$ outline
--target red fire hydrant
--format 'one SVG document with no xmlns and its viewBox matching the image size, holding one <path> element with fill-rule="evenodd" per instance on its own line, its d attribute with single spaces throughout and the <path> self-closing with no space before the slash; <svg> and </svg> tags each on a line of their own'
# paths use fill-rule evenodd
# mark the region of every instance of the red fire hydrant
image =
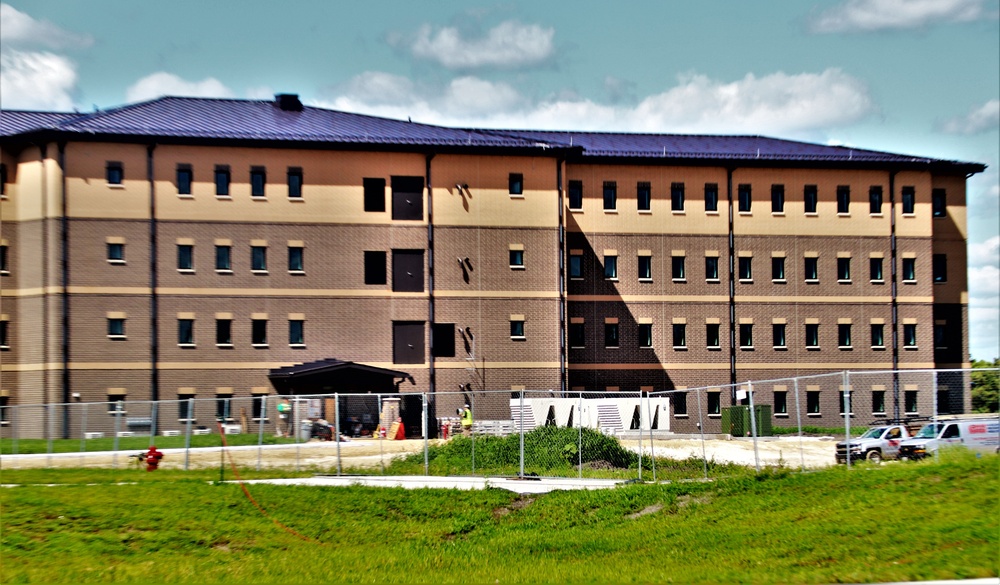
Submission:
<svg viewBox="0 0 1000 585">
<path fill-rule="evenodd" d="M 161 460 L 165 455 L 154 446 L 156 445 L 151 445 L 145 455 L 145 459 L 147 466 L 147 472 L 156 470 Z"/>
</svg>

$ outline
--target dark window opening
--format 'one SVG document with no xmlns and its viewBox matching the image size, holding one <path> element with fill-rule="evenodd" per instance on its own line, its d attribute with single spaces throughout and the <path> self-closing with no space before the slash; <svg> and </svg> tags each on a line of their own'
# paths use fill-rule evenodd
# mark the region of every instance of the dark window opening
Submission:
<svg viewBox="0 0 1000 585">
<path fill-rule="evenodd" d="M 872 347 L 884 347 L 884 324 L 871 324 L 871 343 Z"/>
<path fill-rule="evenodd" d="M 671 276 L 673 280 L 686 280 L 685 260 L 685 256 L 671 256 Z"/>
<path fill-rule="evenodd" d="M 185 195 L 189 195 L 192 193 L 193 173 L 192 168 L 188 165 L 179 165 L 176 171 L 176 183 L 178 194 Z"/>
<path fill-rule="evenodd" d="M 231 270 L 231 246 L 227 245 L 217 245 L 215 248 L 215 269 L 219 271 L 226 271 Z"/>
<path fill-rule="evenodd" d="M 906 413 L 918 413 L 918 395 L 917 391 L 904 391 L 904 407 Z"/>
<path fill-rule="evenodd" d="M 872 413 L 885 413 L 885 391 L 878 390 L 876 391 L 872 391 Z"/>
<path fill-rule="evenodd" d="M 820 391 L 806 391 L 807 406 L 806 404 L 808 414 L 820 414 Z"/>
<path fill-rule="evenodd" d="M 617 186 L 616 182 L 610 181 L 605 181 L 603 185 L 603 205 L 605 210 L 615 210 L 617 203 Z"/>
<path fill-rule="evenodd" d="M 752 269 L 752 257 L 741 257 L 738 260 L 739 278 L 741 281 L 748 280 L 746 281 L 752 280 L 753 276 Z"/>
<path fill-rule="evenodd" d="M 637 182 L 637 207 L 639 211 L 647 211 L 651 210 L 651 184 L 648 182 Z"/>
<path fill-rule="evenodd" d="M 944 254 L 934 254 L 932 258 L 932 262 L 933 282 L 947 282 L 947 256 Z"/>
<path fill-rule="evenodd" d="M 884 281 L 883 268 L 883 258 L 870 258 L 870 279 L 873 281 Z"/>
<path fill-rule="evenodd" d="M 937 189 L 932 189 L 932 216 L 936 218 L 945 217 L 947 213 L 946 202 L 946 193 L 945 189 L 935 188 Z"/>
<path fill-rule="evenodd" d="M 509 195 L 523 195 L 523 184 L 524 186 L 523 174 L 519 173 L 510 173 L 508 179 Z"/>
<path fill-rule="evenodd" d="M 523 320 L 510 320 L 510 338 L 521 339 L 525 338 L 525 328 Z"/>
<path fill-rule="evenodd" d="M 850 211 L 850 186 L 837 186 L 837 214 L 848 214 Z"/>
<path fill-rule="evenodd" d="M 917 347 L 917 328 L 916 324 L 903 324 L 903 345 L 907 347 Z"/>
<path fill-rule="evenodd" d="M 194 345 L 194 319 L 178 319 L 178 345 Z"/>
<path fill-rule="evenodd" d="M 805 324 L 805 346 L 813 348 L 819 347 L 819 324 Z"/>
<path fill-rule="evenodd" d="M 300 346 L 305 344 L 304 337 L 304 320 L 297 319 L 293 319 L 288 321 L 289 327 L 289 345 L 296 346 Z"/>
<path fill-rule="evenodd" d="M 685 188 L 684 183 L 675 183 L 677 182 L 671 184 L 671 211 L 684 211 L 685 207 Z"/>
<path fill-rule="evenodd" d="M 842 257 L 837 258 L 838 274 L 838 280 L 843 281 L 851 281 L 851 272 L 850 268 L 851 262 L 851 258 Z"/>
<path fill-rule="evenodd" d="M 721 414 L 721 392 L 707 392 L 707 415 L 717 415 Z"/>
<path fill-rule="evenodd" d="M 902 214 L 915 214 L 915 189 L 911 186 L 904 186 L 901 191 L 902 201 Z"/>
<path fill-rule="evenodd" d="M 710 348 L 716 348 L 720 347 L 720 324 L 714 323 L 706 324 L 706 346 Z"/>
<path fill-rule="evenodd" d="M 230 196 L 230 170 L 228 166 L 217 166 L 214 173 L 216 196 Z"/>
<path fill-rule="evenodd" d="M 509 250 L 509 266 L 512 268 L 522 268 L 525 266 L 524 261 L 524 250 Z"/>
<path fill-rule="evenodd" d="M 121 162 L 108 162 L 106 168 L 106 179 L 108 184 L 117 185 L 121 185 L 123 182 L 123 166 Z"/>
<path fill-rule="evenodd" d="M 569 341 L 570 347 L 577 348 L 585 347 L 585 323 L 571 323 L 569 326 Z"/>
<path fill-rule="evenodd" d="M 570 278 L 582 278 L 582 255 L 574 254 L 569 256 L 569 274 Z"/>
<path fill-rule="evenodd" d="M 568 186 L 569 208 L 572 209 L 582 209 L 583 197 L 583 190 L 582 181 L 576 180 L 570 180 Z"/>
<path fill-rule="evenodd" d="M 451 323 L 435 323 L 431 325 L 431 354 L 435 357 L 455 357 L 455 324 Z"/>
<path fill-rule="evenodd" d="M 125 337 L 125 318 L 107 318 L 107 335 L 110 337 Z"/>
<path fill-rule="evenodd" d="M 818 280 L 818 258 L 814 257 L 808 257 L 804 259 L 804 273 L 806 281 L 814 281 Z"/>
<path fill-rule="evenodd" d="M 251 246 L 251 267 L 252 271 L 265 272 L 267 271 L 267 246 Z"/>
<path fill-rule="evenodd" d="M 288 249 L 288 270 L 291 272 L 300 272 L 304 271 L 304 247 L 290 246 Z"/>
<path fill-rule="evenodd" d="M 804 212 L 810 214 L 817 213 L 818 205 L 818 189 L 816 185 L 805 185 L 803 194 L 804 198 Z"/>
<path fill-rule="evenodd" d="M 773 394 L 774 414 L 788 414 L 787 401 L 787 391 L 774 391 Z"/>
<path fill-rule="evenodd" d="M 748 213 L 752 211 L 752 192 L 750 184 L 740 184 L 738 187 L 738 208 L 739 212 Z"/>
<path fill-rule="evenodd" d="M 267 329 L 267 320 L 263 319 L 252 319 L 252 328 L 251 343 L 256 346 L 265 346 L 268 344 Z"/>
<path fill-rule="evenodd" d="M 369 285 L 384 285 L 387 283 L 386 279 L 387 275 L 386 262 L 387 255 L 385 251 L 364 251 L 364 284 Z"/>
<path fill-rule="evenodd" d="M 385 190 L 386 182 L 384 178 L 363 178 L 364 200 L 364 212 L 385 212 Z"/>
<path fill-rule="evenodd" d="M 784 213 L 785 196 L 784 185 L 780 184 L 774 184 L 771 188 L 771 193 L 772 213 Z"/>
<path fill-rule="evenodd" d="M 604 264 L 604 279 L 618 279 L 617 266 L 617 256 L 606 256 Z"/>
<path fill-rule="evenodd" d="M 177 247 L 177 266 L 178 270 L 193 270 L 193 245 L 179 244 Z"/>
<path fill-rule="evenodd" d="M 643 323 L 638 325 L 638 345 L 642 348 L 651 348 L 653 344 L 653 330 L 652 332 L 653 325 L 650 323 Z"/>
<path fill-rule="evenodd" d="M 232 319 L 216 319 L 216 345 L 232 345 Z"/>
<path fill-rule="evenodd" d="M 651 265 L 651 256 L 638 256 L 638 276 L 640 280 L 652 280 Z"/>
<path fill-rule="evenodd" d="M 753 348 L 753 324 L 739 324 L 739 334 L 740 346 L 743 348 Z"/>
<path fill-rule="evenodd" d="M 605 347 L 614 348 L 619 347 L 619 327 L 617 323 L 605 323 Z"/>
<path fill-rule="evenodd" d="M 850 324 L 838 324 L 838 346 L 842 348 L 847 348 L 852 346 L 851 329 L 852 328 Z"/>
<path fill-rule="evenodd" d="M 772 269 L 772 280 L 777 281 L 783 281 L 786 279 L 785 270 L 785 257 L 772 257 L 771 265 Z"/>
<path fill-rule="evenodd" d="M 706 183 L 704 188 L 705 206 L 706 212 L 718 212 L 718 185 L 714 183 Z"/>
<path fill-rule="evenodd" d="M 786 324 L 772 324 L 773 342 L 773 347 L 786 347 Z"/>
<path fill-rule="evenodd" d="M 916 258 L 902 258 L 902 277 L 903 281 L 915 281 L 916 279 L 915 274 Z"/>
<path fill-rule="evenodd" d="M 719 258 L 716 256 L 708 256 L 705 258 L 706 280 L 719 280 Z"/>
<path fill-rule="evenodd" d="M 303 169 L 296 167 L 288 167 L 287 174 L 288 198 L 301 198 L 303 194 L 302 192 L 303 184 Z"/>
<path fill-rule="evenodd" d="M 672 325 L 673 348 L 687 348 L 686 335 L 686 324 L 675 324 Z"/>
<path fill-rule="evenodd" d="M 882 214 L 883 197 L 882 186 L 871 186 L 869 194 L 870 204 L 870 214 Z"/>
<path fill-rule="evenodd" d="M 262 167 L 252 167 L 250 174 L 251 196 L 254 197 L 265 197 L 266 175 L 266 170 Z"/>
<path fill-rule="evenodd" d="M 673 405 L 675 416 L 684 416 L 688 414 L 687 405 L 687 393 L 683 392 L 678 392 L 670 395 L 670 399 Z"/>
<path fill-rule="evenodd" d="M 125 261 L 124 252 L 124 244 L 120 243 L 107 243 L 107 260 L 120 263 Z M 6 261 L 6 245 L 0 251 L 0 270 L 5 271 L 7 270 Z"/>
</svg>

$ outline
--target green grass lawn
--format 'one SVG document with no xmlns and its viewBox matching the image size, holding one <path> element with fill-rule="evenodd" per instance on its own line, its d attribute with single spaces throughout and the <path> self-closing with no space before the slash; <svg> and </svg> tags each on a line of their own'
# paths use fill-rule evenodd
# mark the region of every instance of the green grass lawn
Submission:
<svg viewBox="0 0 1000 585">
<path fill-rule="evenodd" d="M 105 437 L 97 439 L 52 439 L 51 444 L 51 453 L 61 453 L 112 451 L 115 447 L 115 437 Z M 49 441 L 45 439 L 20 439 L 15 442 L 12 438 L 0 439 L 0 454 L 44 454 L 49 452 Z M 145 451 L 150 443 L 150 436 L 122 437 L 118 438 L 118 451 Z M 230 446 L 238 446 L 257 445 L 260 441 L 260 436 L 256 433 L 225 435 L 226 443 Z M 221 445 L 221 437 L 218 433 L 206 435 L 191 435 L 190 444 L 191 448 L 208 447 L 217 447 Z M 152 440 L 159 449 L 172 448 L 185 448 L 185 436 L 164 437 L 159 435 Z M 295 438 L 276 437 L 273 433 L 264 432 L 262 444 L 266 445 L 283 444 L 295 444 Z"/>
<path fill-rule="evenodd" d="M 205 471 L 51 470 L 2 471 L 3 483 L 65 483 L 58 487 L 31 485 L 1 489 L 0 583 L 84 583 L 133 582 L 154 583 L 364 582 L 369 583 L 649 583 L 802 583 L 869 582 L 984 577 L 1000 575 L 1000 457 L 963 455 L 942 461 L 833 468 L 806 474 L 777 470 L 715 481 L 623 486 L 613 490 L 557 493 L 528 498 L 501 491 L 416 490 L 249 485 L 250 494 L 277 520 L 309 538 L 302 541 L 254 509 L 237 484 L 211 484 L 217 473 Z M 263 477 L 276 472 L 246 472 L 246 476 Z"/>
</svg>

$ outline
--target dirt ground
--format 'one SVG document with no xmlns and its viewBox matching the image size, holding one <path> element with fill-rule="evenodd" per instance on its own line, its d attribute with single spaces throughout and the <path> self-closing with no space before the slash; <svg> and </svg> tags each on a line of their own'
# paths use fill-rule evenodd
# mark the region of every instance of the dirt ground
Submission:
<svg viewBox="0 0 1000 585">
<path fill-rule="evenodd" d="M 228 450 L 239 467 L 256 467 L 259 461 L 261 468 L 315 469 L 325 471 L 337 468 L 337 443 L 312 441 L 295 446 L 235 447 Z M 782 463 L 787 467 L 819 468 L 834 464 L 835 439 L 805 437 L 800 440 L 798 436 L 758 439 L 758 458 L 761 466 L 774 466 Z M 424 440 L 397 441 L 362 439 L 340 444 L 342 468 L 378 469 L 382 464 L 388 465 L 393 458 L 423 451 Z M 136 464 L 131 452 L 120 451 L 116 454 L 108 452 L 76 454 L 0 456 L 0 469 L 55 467 L 125 467 Z M 709 460 L 753 466 L 755 462 L 753 441 L 749 439 L 705 440 L 704 455 Z M 694 439 L 657 439 L 652 446 L 656 456 L 683 459 L 693 456 L 700 458 L 703 454 L 702 441 Z M 220 464 L 220 454 L 217 448 L 191 449 L 187 457 L 189 468 L 214 468 Z M 184 449 L 167 449 L 161 467 L 165 469 L 183 469 L 185 464 Z M 637 452 L 639 448 L 637 440 L 622 441 L 625 447 Z M 643 452 L 648 455 L 651 450 L 648 438 L 643 444 Z"/>
</svg>

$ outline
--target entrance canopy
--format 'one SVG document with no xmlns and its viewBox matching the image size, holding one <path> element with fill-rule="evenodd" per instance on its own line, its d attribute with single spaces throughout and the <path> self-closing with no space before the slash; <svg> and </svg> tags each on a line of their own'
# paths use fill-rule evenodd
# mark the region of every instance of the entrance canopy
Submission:
<svg viewBox="0 0 1000 585">
<path fill-rule="evenodd" d="M 406 372 L 393 370 L 331 358 L 323 360 L 284 367 L 270 370 L 268 377 L 279 395 L 330 394 L 336 393 L 373 394 L 395 393 L 399 391 L 399 384 L 407 380 L 413 383 L 412 377 Z"/>
</svg>

